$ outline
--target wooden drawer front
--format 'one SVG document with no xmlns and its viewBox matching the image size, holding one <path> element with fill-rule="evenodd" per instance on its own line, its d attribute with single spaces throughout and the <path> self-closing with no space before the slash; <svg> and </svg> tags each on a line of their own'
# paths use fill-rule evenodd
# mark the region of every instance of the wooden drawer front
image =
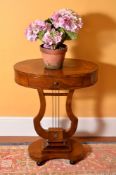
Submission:
<svg viewBox="0 0 116 175">
<path fill-rule="evenodd" d="M 71 87 L 72 87 L 71 82 L 68 81 L 68 79 L 64 80 L 66 79 L 61 79 L 57 78 L 59 79 L 55 78 L 56 79 L 52 78 L 42 78 L 32 77 L 34 78 L 29 78 L 29 87 L 35 88 L 50 89 L 67 89 Z"/>
<path fill-rule="evenodd" d="M 82 76 L 84 77 L 76 77 L 62 78 L 64 79 L 58 78 L 43 78 L 39 77 L 41 78 L 35 77 L 29 77 L 29 87 L 35 88 L 50 89 L 70 89 L 82 87 L 85 87 L 89 85 L 94 83 L 95 81 L 94 82 L 91 76 L 85 76 L 87 77 Z"/>
<path fill-rule="evenodd" d="M 41 78 L 35 77 L 29 77 L 29 87 L 36 88 L 46 89 L 50 89 L 52 87 L 53 83 L 53 79 L 51 78 L 43 78 L 39 77 Z"/>
</svg>

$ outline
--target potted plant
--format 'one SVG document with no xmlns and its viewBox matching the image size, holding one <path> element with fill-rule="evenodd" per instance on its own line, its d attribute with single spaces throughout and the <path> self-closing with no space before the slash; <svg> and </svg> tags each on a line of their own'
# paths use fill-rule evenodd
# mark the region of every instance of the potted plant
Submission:
<svg viewBox="0 0 116 175">
<path fill-rule="evenodd" d="M 26 35 L 27 39 L 31 41 L 35 41 L 39 39 L 41 40 L 43 44 L 39 46 L 42 53 L 42 57 L 44 61 L 45 65 L 46 68 L 51 69 L 58 69 L 62 67 L 66 51 L 67 51 L 67 46 L 63 43 L 67 40 L 72 40 L 77 38 L 79 30 L 82 28 L 82 20 L 80 16 L 75 12 L 73 10 L 67 9 L 60 9 L 52 14 L 51 17 L 43 21 L 41 20 L 36 20 L 31 23 L 27 28 L 26 31 Z"/>
</svg>

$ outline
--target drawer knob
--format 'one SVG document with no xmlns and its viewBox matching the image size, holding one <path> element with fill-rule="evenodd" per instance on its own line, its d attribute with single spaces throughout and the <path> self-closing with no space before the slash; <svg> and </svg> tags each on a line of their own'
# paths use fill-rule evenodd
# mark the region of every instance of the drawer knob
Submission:
<svg viewBox="0 0 116 175">
<path fill-rule="evenodd" d="M 58 86 L 59 84 L 59 82 L 54 82 L 54 84 L 53 82 L 54 86 Z"/>
</svg>

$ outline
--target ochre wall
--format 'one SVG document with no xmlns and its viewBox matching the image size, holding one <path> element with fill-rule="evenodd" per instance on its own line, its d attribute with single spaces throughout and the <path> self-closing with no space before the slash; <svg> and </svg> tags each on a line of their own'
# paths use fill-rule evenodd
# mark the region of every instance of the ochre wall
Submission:
<svg viewBox="0 0 116 175">
<path fill-rule="evenodd" d="M 79 116 L 83 116 L 114 117 L 116 116 L 116 0 L 58 0 L 60 1 L 52 0 L 47 0 L 43 1 L 39 0 L 18 0 L 20 1 L 12 0 L 1 0 L 0 3 L 0 116 L 32 116 L 36 114 L 38 110 L 39 101 L 36 90 L 31 89 L 19 86 L 14 81 L 14 75 L 13 66 L 15 63 L 26 59 L 37 58 L 41 56 L 39 49 L 40 42 L 32 43 L 26 40 L 24 33 L 25 29 L 32 20 L 39 19 L 45 19 L 51 15 L 53 11 L 57 9 L 64 8 L 68 8 L 72 9 L 77 12 L 82 16 L 84 24 L 83 28 L 81 32 L 77 41 L 70 41 L 66 43 L 69 47 L 67 57 L 85 59 L 90 60 L 96 62 L 99 66 L 99 80 L 97 84 L 92 87 L 78 90 L 74 95 L 73 102 L 73 109 L 75 114 Z M 51 108 L 49 103 L 47 107 L 46 115 L 49 116 L 51 115 Z M 65 115 L 65 110 L 61 107 L 61 115 Z M 61 106 L 66 103 L 65 102 L 64 98 L 62 98 Z M 51 101 L 50 97 L 48 100 Z"/>
</svg>

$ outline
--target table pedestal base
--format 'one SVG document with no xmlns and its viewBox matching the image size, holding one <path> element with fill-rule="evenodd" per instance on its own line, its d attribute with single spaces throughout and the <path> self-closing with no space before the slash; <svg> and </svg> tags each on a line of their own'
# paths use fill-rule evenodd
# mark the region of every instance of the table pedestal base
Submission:
<svg viewBox="0 0 116 175">
<path fill-rule="evenodd" d="M 73 164 L 74 164 L 84 158 L 84 149 L 81 143 L 80 143 L 76 140 L 78 139 L 72 138 L 68 140 L 71 145 L 71 150 L 68 151 L 64 149 L 65 150 L 61 150 L 60 146 L 59 149 L 57 147 L 57 152 L 54 151 L 54 149 L 47 152 L 45 152 L 43 151 L 45 147 L 46 143 L 46 140 L 42 139 L 40 139 L 31 144 L 28 149 L 30 157 L 37 162 L 38 165 L 42 165 L 47 161 L 51 159 L 66 159 L 70 160 L 70 163 Z"/>
</svg>

